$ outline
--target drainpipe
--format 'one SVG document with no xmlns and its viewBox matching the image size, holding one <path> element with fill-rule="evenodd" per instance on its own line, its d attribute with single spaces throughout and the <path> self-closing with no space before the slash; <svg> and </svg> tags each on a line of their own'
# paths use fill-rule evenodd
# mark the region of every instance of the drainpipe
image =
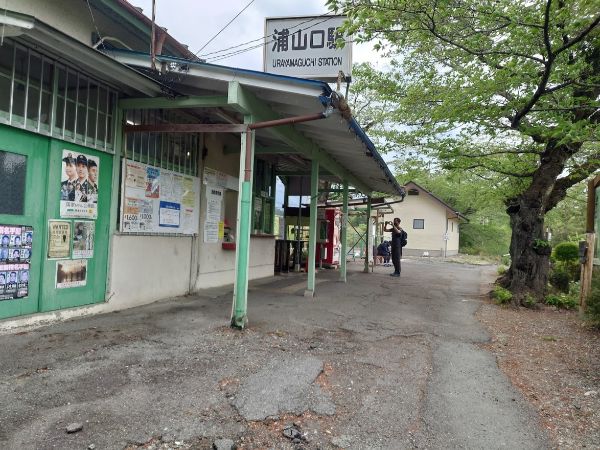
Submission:
<svg viewBox="0 0 600 450">
<path fill-rule="evenodd" d="M 329 115 L 326 111 L 315 114 L 298 116 L 282 119 L 248 124 L 246 132 L 244 174 L 240 196 L 240 210 L 236 265 L 236 273 L 231 322 L 231 327 L 242 329 L 247 325 L 247 299 L 250 238 L 252 183 L 253 137 L 253 130 L 323 119 Z"/>
</svg>

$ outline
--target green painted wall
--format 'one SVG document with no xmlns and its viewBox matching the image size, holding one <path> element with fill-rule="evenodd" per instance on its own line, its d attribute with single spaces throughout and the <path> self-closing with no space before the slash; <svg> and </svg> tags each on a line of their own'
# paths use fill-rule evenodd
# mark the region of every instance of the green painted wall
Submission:
<svg viewBox="0 0 600 450">
<path fill-rule="evenodd" d="M 111 200 L 113 156 L 85 147 L 53 139 L 5 126 L 0 125 L 0 149 L 26 155 L 28 159 L 25 216 L 0 215 L 0 224 L 32 225 L 35 230 L 31 265 L 30 284 L 30 295 L 24 299 L 0 301 L 0 318 L 10 317 L 42 311 L 48 311 L 101 302 L 105 300 L 109 236 L 110 204 Z M 47 220 L 60 219 L 60 189 L 62 169 L 62 150 L 72 151 L 74 155 L 81 153 L 98 157 L 100 162 L 98 185 L 98 217 L 95 221 L 94 257 L 88 260 L 86 286 L 61 289 L 56 289 L 56 260 L 47 259 Z M 79 219 L 64 219 L 73 222 Z"/>
<path fill-rule="evenodd" d="M 20 216 L 0 214 L 0 224 L 33 226 L 34 232 L 30 270 L 29 297 L 18 299 L 0 301 L 0 318 L 3 318 L 34 313 L 39 310 L 41 268 L 46 246 L 46 233 L 44 204 L 45 204 L 45 187 L 47 183 L 47 156 L 49 149 L 49 139 L 41 136 L 0 125 L 0 150 L 27 156 L 27 168 L 24 215 Z"/>
</svg>

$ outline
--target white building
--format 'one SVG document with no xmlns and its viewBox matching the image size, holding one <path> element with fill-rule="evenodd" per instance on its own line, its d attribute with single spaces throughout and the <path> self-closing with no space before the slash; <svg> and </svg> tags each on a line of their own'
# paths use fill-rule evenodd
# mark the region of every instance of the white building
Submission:
<svg viewBox="0 0 600 450">
<path fill-rule="evenodd" d="M 403 250 L 403 256 L 421 256 L 426 252 L 431 256 L 449 256 L 458 254 L 459 245 L 460 221 L 467 221 L 466 217 L 430 192 L 413 182 L 405 184 L 406 196 L 402 202 L 389 204 L 389 208 L 393 209 L 393 213 L 388 211 L 380 221 L 391 221 L 396 217 L 401 218 L 401 225 L 408 235 L 408 244 Z"/>
</svg>

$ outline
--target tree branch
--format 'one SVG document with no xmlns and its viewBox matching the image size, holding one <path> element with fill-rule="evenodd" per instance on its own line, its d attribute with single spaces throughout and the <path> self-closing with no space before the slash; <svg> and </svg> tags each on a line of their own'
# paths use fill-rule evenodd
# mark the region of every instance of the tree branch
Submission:
<svg viewBox="0 0 600 450">
<path fill-rule="evenodd" d="M 581 33 L 572 39 L 567 42 L 561 47 L 554 52 L 555 56 L 561 53 L 576 44 L 583 40 L 590 32 L 600 24 L 600 15 L 598 15 L 585 29 L 581 31 Z"/>
<path fill-rule="evenodd" d="M 554 60 L 554 56 L 552 52 L 549 36 L 549 28 L 551 0 L 547 0 L 544 19 L 544 43 L 548 56 L 542 76 L 535 92 L 529 101 L 520 111 L 516 113 L 511 123 L 512 128 L 518 129 L 522 118 L 528 113 L 539 99 L 544 93 L 550 74 Z"/>
</svg>

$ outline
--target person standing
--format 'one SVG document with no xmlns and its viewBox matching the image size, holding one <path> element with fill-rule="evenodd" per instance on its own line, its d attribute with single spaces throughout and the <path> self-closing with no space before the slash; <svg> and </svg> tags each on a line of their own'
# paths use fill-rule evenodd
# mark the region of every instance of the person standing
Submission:
<svg viewBox="0 0 600 450">
<path fill-rule="evenodd" d="M 392 258 L 392 262 L 394 266 L 394 272 L 389 276 L 400 277 L 401 265 L 402 247 L 406 245 L 407 241 L 407 233 L 400 226 L 401 221 L 400 218 L 394 218 L 392 223 L 387 222 L 384 231 L 392 233 L 392 243 L 391 248 Z"/>
<path fill-rule="evenodd" d="M 70 153 L 61 160 L 65 163 L 64 168 L 67 179 L 61 183 L 61 200 L 66 201 L 75 201 L 75 196 L 74 198 L 75 192 L 74 188 L 77 180 L 76 161 L 72 154 Z"/>
<path fill-rule="evenodd" d="M 78 178 L 75 183 L 75 187 L 74 202 L 88 202 L 87 196 L 89 191 L 88 170 L 88 161 L 85 155 L 79 154 L 76 159 L 76 170 Z"/>
</svg>

